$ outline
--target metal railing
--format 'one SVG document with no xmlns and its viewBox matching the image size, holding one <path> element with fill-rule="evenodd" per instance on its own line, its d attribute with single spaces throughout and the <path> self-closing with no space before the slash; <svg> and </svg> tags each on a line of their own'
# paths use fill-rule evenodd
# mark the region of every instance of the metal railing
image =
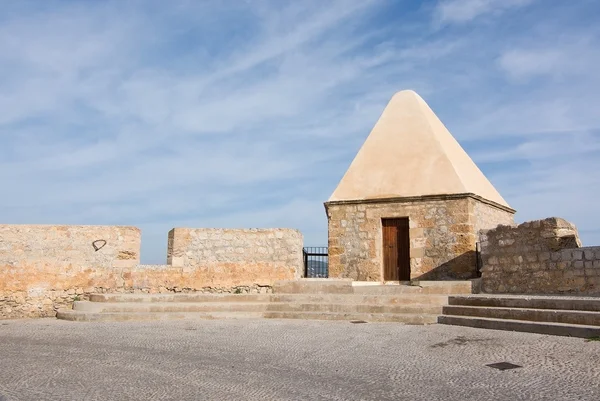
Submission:
<svg viewBox="0 0 600 401">
<path fill-rule="evenodd" d="M 328 278 L 328 247 L 303 247 L 304 271 L 304 278 Z"/>
<path fill-rule="evenodd" d="M 481 277 L 482 260 L 481 255 L 481 246 L 479 242 L 477 242 L 476 245 L 476 249 L 475 253 L 476 259 L 476 276 L 477 278 Z"/>
</svg>

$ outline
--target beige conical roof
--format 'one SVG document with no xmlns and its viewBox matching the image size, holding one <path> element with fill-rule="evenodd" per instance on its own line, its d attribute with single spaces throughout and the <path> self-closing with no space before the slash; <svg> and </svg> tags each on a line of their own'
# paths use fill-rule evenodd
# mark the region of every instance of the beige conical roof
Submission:
<svg viewBox="0 0 600 401">
<path fill-rule="evenodd" d="M 413 91 L 407 90 L 396 93 L 386 107 L 373 129 L 329 200 L 334 201 L 361 200 L 434 195 L 446 195 L 471 193 L 503 206 L 509 207 L 507 203 L 488 180 L 421 97 Z"/>
</svg>

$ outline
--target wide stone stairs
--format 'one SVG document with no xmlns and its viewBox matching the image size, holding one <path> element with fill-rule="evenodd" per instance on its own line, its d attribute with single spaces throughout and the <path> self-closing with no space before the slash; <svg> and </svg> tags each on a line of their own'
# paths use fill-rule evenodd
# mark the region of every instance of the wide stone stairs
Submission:
<svg viewBox="0 0 600 401">
<path fill-rule="evenodd" d="M 526 332 L 544 334 L 588 338 L 600 336 L 600 298 L 595 297 L 539 296 L 517 295 L 481 295 L 449 296 L 448 305 L 443 307 L 443 314 L 438 318 L 438 323 L 489 329 Z"/>
<path fill-rule="evenodd" d="M 314 279 L 305 279 L 297 281 L 284 281 L 275 283 L 271 294 L 218 294 L 196 293 L 158 294 L 92 294 L 87 301 L 75 301 L 72 309 L 60 309 L 56 315 L 60 319 L 79 321 L 109 321 L 183 319 L 253 318 L 306 319 L 331 320 L 351 320 L 373 322 L 393 322 L 409 324 L 429 324 L 436 323 L 444 305 L 448 303 L 448 296 L 454 294 L 471 294 L 471 281 L 433 282 L 416 282 L 392 285 L 376 285 L 348 280 Z"/>
</svg>

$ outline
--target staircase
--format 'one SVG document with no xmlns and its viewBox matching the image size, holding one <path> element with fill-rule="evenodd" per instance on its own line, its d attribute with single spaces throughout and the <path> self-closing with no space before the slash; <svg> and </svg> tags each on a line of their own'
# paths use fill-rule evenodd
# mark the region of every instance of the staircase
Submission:
<svg viewBox="0 0 600 401">
<path fill-rule="evenodd" d="M 600 336 L 600 298 L 594 297 L 538 296 L 514 295 L 472 295 L 468 296 L 449 296 L 448 305 L 443 307 L 443 314 L 438 318 L 438 323 L 489 329 L 517 331 L 562 336 L 589 338 Z"/>
<path fill-rule="evenodd" d="M 458 282 L 415 282 L 402 285 L 381 285 L 365 282 L 355 282 L 343 280 L 313 281 L 307 280 L 282 282 L 276 284 L 273 289 L 272 302 L 263 316 L 267 318 L 335 320 L 352 320 L 376 322 L 393 322 L 409 324 L 432 324 L 437 322 L 437 318 L 448 299 L 448 294 L 471 294 L 471 285 L 470 281 Z"/>
<path fill-rule="evenodd" d="M 60 309 L 56 318 L 77 321 L 109 321 L 183 319 L 253 318 L 308 319 L 329 320 L 352 320 L 374 322 L 393 322 L 409 324 L 434 324 L 451 294 L 471 294 L 471 281 L 437 282 L 415 282 L 398 285 L 383 285 L 366 282 L 354 282 L 350 280 L 305 279 L 297 281 L 285 281 L 274 283 L 272 294 L 211 294 L 195 293 L 163 294 L 93 294 L 88 301 L 75 301 L 72 309 Z"/>
<path fill-rule="evenodd" d="M 296 281 L 283 281 L 275 283 L 271 294 L 217 294 L 195 293 L 161 294 L 92 294 L 87 301 L 75 301 L 72 309 L 60 309 L 56 318 L 75 321 L 134 321 L 176 319 L 272 318 L 283 319 L 343 320 L 373 322 L 392 322 L 408 324 L 432 324 L 437 323 L 481 328 L 589 338 L 600 337 L 600 297 L 535 296 L 515 295 L 472 295 L 471 281 L 415 282 L 390 285 L 368 282 L 354 282 L 350 280 L 316 279 L 304 279 Z"/>
<path fill-rule="evenodd" d="M 270 294 L 208 294 L 198 293 L 158 294 L 125 294 L 91 294 L 89 301 L 75 301 L 72 309 L 60 309 L 57 313 L 57 319 L 77 321 L 145 321 L 183 319 L 256 318 L 262 317 L 270 299 Z"/>
</svg>

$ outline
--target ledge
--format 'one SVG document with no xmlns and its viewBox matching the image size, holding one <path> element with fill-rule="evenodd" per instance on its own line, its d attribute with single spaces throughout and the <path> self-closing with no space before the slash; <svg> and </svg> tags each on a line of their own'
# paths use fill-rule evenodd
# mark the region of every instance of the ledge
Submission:
<svg viewBox="0 0 600 401">
<path fill-rule="evenodd" d="M 331 205 L 369 204 L 386 203 L 407 203 L 427 201 L 464 199 L 465 198 L 471 198 L 499 209 L 514 214 L 516 210 L 489 200 L 472 193 L 462 193 L 460 194 L 443 194 L 419 196 L 403 197 L 394 197 L 371 199 L 342 200 L 336 201 L 328 201 L 324 203 L 326 210 Z"/>
</svg>

